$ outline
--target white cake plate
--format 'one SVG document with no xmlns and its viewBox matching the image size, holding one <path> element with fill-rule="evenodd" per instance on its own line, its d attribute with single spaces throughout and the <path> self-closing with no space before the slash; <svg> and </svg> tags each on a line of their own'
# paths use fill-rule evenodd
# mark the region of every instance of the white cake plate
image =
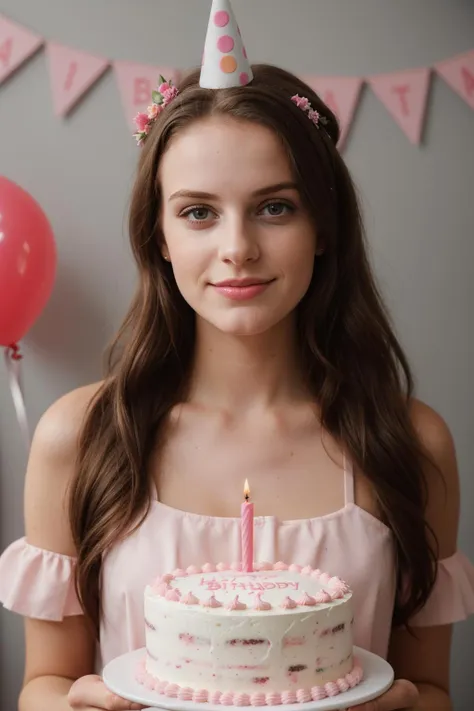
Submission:
<svg viewBox="0 0 474 711">
<path fill-rule="evenodd" d="M 198 703 L 165 697 L 135 681 L 135 672 L 140 659 L 144 656 L 146 649 L 142 648 L 120 656 L 105 666 L 102 674 L 104 683 L 111 691 L 127 700 L 142 704 L 154 709 L 177 711 L 223 711 L 224 706 L 210 703 Z M 332 711 L 345 709 L 371 700 L 383 694 L 393 683 L 394 675 L 392 667 L 382 658 L 358 647 L 354 647 L 354 652 L 364 671 L 364 678 L 356 687 L 338 695 L 318 701 L 262 707 L 262 711 Z"/>
</svg>

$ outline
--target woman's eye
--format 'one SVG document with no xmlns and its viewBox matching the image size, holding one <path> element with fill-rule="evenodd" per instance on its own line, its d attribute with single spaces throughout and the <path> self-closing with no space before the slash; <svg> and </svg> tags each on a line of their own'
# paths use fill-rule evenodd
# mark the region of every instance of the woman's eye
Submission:
<svg viewBox="0 0 474 711">
<path fill-rule="evenodd" d="M 191 208 L 183 212 L 182 216 L 187 218 L 191 222 L 203 222 L 209 219 L 210 213 L 209 208 L 203 207 L 197 207 Z"/>
<path fill-rule="evenodd" d="M 262 211 L 268 210 L 267 215 L 271 217 L 278 217 L 290 214 L 294 212 L 294 207 L 286 203 L 280 202 L 267 203 L 263 208 Z"/>
</svg>

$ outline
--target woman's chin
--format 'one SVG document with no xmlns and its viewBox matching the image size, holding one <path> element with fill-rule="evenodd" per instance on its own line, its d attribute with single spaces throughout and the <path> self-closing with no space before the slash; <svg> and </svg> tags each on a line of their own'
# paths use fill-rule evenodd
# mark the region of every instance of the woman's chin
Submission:
<svg viewBox="0 0 474 711">
<path fill-rule="evenodd" d="M 241 315 L 227 315 L 223 318 L 208 321 L 215 329 L 227 335 L 237 337 L 248 337 L 261 335 L 266 332 L 274 328 L 280 320 L 260 315 L 251 317 L 251 314 Z"/>
</svg>

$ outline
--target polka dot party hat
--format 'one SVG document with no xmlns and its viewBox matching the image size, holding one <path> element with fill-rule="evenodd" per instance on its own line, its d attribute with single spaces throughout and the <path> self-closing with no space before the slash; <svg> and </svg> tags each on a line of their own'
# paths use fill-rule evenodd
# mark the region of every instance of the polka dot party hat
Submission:
<svg viewBox="0 0 474 711">
<path fill-rule="evenodd" d="M 252 81 L 253 76 L 237 23 L 229 0 L 213 0 L 207 33 L 201 71 L 200 82 L 200 87 L 214 89 L 227 88 L 246 85 Z"/>
</svg>

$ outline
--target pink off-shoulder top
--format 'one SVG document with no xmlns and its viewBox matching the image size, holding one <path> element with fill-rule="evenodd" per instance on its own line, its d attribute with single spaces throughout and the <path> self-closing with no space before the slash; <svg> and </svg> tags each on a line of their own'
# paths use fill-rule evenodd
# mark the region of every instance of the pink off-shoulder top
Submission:
<svg viewBox="0 0 474 711">
<path fill-rule="evenodd" d="M 345 466 L 345 506 L 329 515 L 306 519 L 283 521 L 271 516 L 256 516 L 254 540 L 256 561 L 281 561 L 314 567 L 347 580 L 352 587 L 355 611 L 354 633 L 356 645 L 385 657 L 388 649 L 395 594 L 395 557 L 393 535 L 388 527 L 354 503 L 354 490 L 352 468 Z M 111 549 L 102 561 L 103 610 L 96 664 L 97 672 L 114 657 L 144 646 L 143 587 L 158 575 L 175 569 L 208 562 L 231 562 L 239 558 L 240 546 L 240 519 L 212 517 L 184 512 L 167 506 L 155 499 L 145 520 L 134 533 Z M 0 557 L 0 600 L 6 608 L 28 617 L 59 621 L 66 616 L 82 614 L 73 585 L 74 558 L 33 546 L 23 537 L 12 543 Z M 414 626 L 440 625 L 459 621 L 474 613 L 474 565 L 459 551 L 450 557 L 439 561 L 436 585 L 426 605 L 411 621 Z"/>
</svg>

